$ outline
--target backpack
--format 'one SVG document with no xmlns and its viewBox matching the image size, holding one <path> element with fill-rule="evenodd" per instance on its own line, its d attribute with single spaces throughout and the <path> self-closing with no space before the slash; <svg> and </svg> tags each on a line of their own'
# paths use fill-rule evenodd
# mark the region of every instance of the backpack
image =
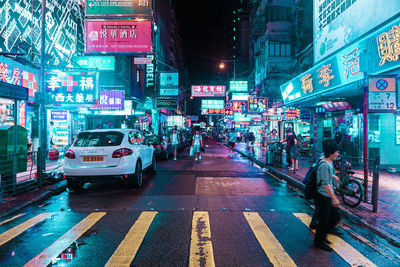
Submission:
<svg viewBox="0 0 400 267">
<path fill-rule="evenodd" d="M 317 193 L 317 190 L 321 184 L 321 181 L 318 186 L 317 183 L 317 171 L 321 160 L 319 160 L 319 161 L 311 166 L 308 171 L 304 178 L 303 183 L 305 186 L 304 193 L 305 199 L 309 200 L 314 198 L 316 193 Z"/>
<path fill-rule="evenodd" d="M 250 142 L 251 140 L 251 142 L 255 141 L 255 137 L 253 132 L 250 132 L 249 137 L 248 138 Z"/>
</svg>

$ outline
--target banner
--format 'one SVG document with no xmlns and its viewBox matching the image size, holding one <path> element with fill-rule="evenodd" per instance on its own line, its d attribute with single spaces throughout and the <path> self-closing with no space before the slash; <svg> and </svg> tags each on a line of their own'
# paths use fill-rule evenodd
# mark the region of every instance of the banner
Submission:
<svg viewBox="0 0 400 267">
<path fill-rule="evenodd" d="M 191 89 L 192 91 L 192 97 L 217 97 L 221 96 L 224 97 L 226 92 L 226 86 L 220 85 L 192 85 Z"/>
<path fill-rule="evenodd" d="M 151 21 L 116 20 L 86 20 L 86 53 L 147 53 L 152 51 L 152 38 Z"/>
</svg>

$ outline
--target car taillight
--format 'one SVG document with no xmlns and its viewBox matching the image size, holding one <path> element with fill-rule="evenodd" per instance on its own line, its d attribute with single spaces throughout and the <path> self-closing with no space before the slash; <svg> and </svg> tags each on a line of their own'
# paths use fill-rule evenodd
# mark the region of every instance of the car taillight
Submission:
<svg viewBox="0 0 400 267">
<path fill-rule="evenodd" d="M 112 158 L 120 158 L 122 157 L 131 155 L 134 152 L 130 149 L 126 148 L 122 148 L 122 149 L 115 150 L 112 155 Z"/>
<path fill-rule="evenodd" d="M 73 150 L 69 149 L 68 149 L 65 154 L 65 157 L 69 159 L 75 159 L 76 155 L 75 157 L 75 152 Z"/>
</svg>

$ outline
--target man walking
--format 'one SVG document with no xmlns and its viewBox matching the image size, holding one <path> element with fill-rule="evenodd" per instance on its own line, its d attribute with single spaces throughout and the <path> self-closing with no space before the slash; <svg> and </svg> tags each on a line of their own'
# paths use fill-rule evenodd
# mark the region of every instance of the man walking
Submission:
<svg viewBox="0 0 400 267">
<path fill-rule="evenodd" d="M 171 136 L 172 147 L 173 151 L 174 161 L 176 161 L 177 157 L 177 151 L 179 143 L 179 139 L 178 134 L 176 128 L 173 131 L 173 132 Z"/>
<path fill-rule="evenodd" d="M 197 161 L 199 160 L 200 152 L 200 147 L 204 146 L 203 145 L 202 137 L 199 131 L 200 130 L 196 130 L 196 132 L 194 136 L 193 137 L 192 145 L 193 149 L 193 152 L 195 156 L 195 161 Z"/>
<path fill-rule="evenodd" d="M 231 129 L 231 130 L 228 135 L 227 137 L 228 145 L 230 152 L 229 154 L 228 152 L 228 156 L 232 156 L 233 158 L 233 151 L 235 147 L 236 141 L 236 135 L 234 129 Z"/>
</svg>

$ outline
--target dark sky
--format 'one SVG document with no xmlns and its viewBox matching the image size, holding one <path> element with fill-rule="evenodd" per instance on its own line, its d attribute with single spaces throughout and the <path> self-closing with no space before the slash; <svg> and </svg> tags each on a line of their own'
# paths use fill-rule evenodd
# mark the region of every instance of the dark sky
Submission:
<svg viewBox="0 0 400 267">
<path fill-rule="evenodd" d="M 219 59 L 232 59 L 232 53 L 231 31 L 233 15 L 232 14 L 234 0 L 173 0 L 172 5 L 175 9 L 177 18 L 180 26 L 183 43 L 184 54 L 189 72 L 190 84 L 205 84 L 218 75 L 218 69 Z"/>
</svg>

